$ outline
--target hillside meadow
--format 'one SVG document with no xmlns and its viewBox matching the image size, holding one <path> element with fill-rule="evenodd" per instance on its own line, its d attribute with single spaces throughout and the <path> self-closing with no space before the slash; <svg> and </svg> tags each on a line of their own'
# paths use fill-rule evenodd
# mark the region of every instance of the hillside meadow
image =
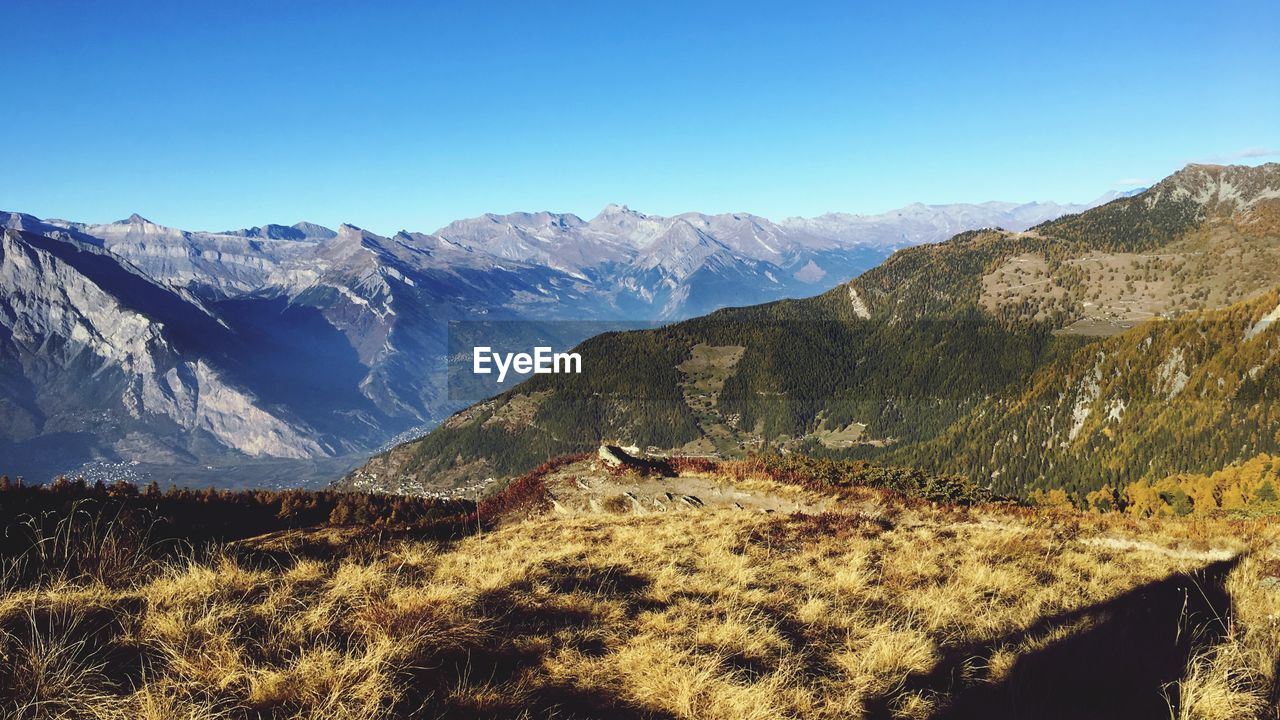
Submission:
<svg viewBox="0 0 1280 720">
<path fill-rule="evenodd" d="M 936 502 L 923 498 L 946 482 L 864 466 L 866 484 L 829 482 L 763 465 L 691 463 L 688 467 L 603 469 L 589 458 L 575 456 L 526 476 L 480 506 L 433 507 L 364 495 L 282 505 L 272 493 L 238 501 L 235 512 L 265 504 L 278 524 L 251 537 L 230 537 L 211 519 L 200 543 L 153 539 L 147 528 L 171 528 L 166 495 L 84 488 L 37 489 L 7 486 L 0 496 L 9 535 L 31 543 L 24 552 L 7 551 L 0 581 L 0 716 L 8 718 L 728 718 L 1275 718 L 1280 619 L 1280 554 L 1273 520 L 1229 515 L 1145 518 L 993 503 L 968 497 Z M 637 512 L 607 501 L 600 512 L 558 512 L 567 488 L 592 486 L 604 472 L 623 484 L 648 473 L 656 483 L 713 477 L 736 493 L 784 495 L 820 512 L 774 512 L 690 503 L 682 510 Z M 72 501 L 70 514 L 45 509 L 42 524 L 12 509 Z M 203 516 L 216 519 L 225 508 L 212 492 Z"/>
</svg>

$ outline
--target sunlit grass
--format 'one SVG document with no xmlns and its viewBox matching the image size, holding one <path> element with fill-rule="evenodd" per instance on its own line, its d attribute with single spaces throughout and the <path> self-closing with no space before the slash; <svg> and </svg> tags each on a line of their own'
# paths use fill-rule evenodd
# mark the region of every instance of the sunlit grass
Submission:
<svg viewBox="0 0 1280 720">
<path fill-rule="evenodd" d="M 1263 717 L 1280 644 L 1280 593 L 1262 585 L 1277 570 L 1276 529 L 1263 521 L 1151 520 L 989 508 L 960 509 L 916 503 L 899 506 L 888 494 L 871 494 L 820 519 L 724 509 L 637 515 L 606 513 L 529 519 L 454 542 L 399 540 L 348 554 L 339 543 L 324 554 L 255 559 L 253 542 L 179 559 L 111 584 L 90 578 L 8 590 L 0 599 L 0 714 L 5 717 L 204 718 L 562 717 L 849 718 L 881 706 L 902 717 L 927 717 L 948 705 L 948 695 L 922 683 L 958 646 L 988 648 L 956 665 L 957 683 L 994 686 L 1006 680 L 1021 658 L 1089 630 L 1091 621 L 1078 619 L 1019 636 L 1046 617 L 1103 603 L 1145 583 L 1204 566 L 1206 550 L 1249 553 L 1227 580 L 1233 607 L 1224 641 L 1199 651 L 1166 693 L 1182 719 Z M 270 539 L 272 547 L 301 545 L 302 532 Z"/>
</svg>

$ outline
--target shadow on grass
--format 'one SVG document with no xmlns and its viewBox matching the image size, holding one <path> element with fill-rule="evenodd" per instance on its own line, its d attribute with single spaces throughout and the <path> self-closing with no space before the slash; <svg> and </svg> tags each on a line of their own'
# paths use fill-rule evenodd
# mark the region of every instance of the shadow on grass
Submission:
<svg viewBox="0 0 1280 720">
<path fill-rule="evenodd" d="M 1276 661 L 1274 670 L 1272 675 L 1273 679 L 1271 690 L 1268 698 L 1269 706 L 1275 713 L 1280 714 L 1280 657 Z"/>
<path fill-rule="evenodd" d="M 508 718 L 554 718 L 558 720 L 668 720 L 672 715 L 633 703 L 602 685 L 581 688 L 567 683 L 547 682 L 541 673 L 544 659 L 565 648 L 592 657 L 612 652 L 604 638 L 591 631 L 602 623 L 590 607 L 564 601 L 567 594 L 621 602 L 628 615 L 654 606 L 653 602 L 641 599 L 651 580 L 617 567 L 599 567 L 563 562 L 544 563 L 536 580 L 526 580 L 483 594 L 476 605 L 489 621 L 489 630 L 479 642 L 426 656 L 409 678 L 410 693 L 395 710 L 396 717 L 491 719 Z"/>
<path fill-rule="evenodd" d="M 951 648 L 929 673 L 911 675 L 895 693 L 912 692 L 949 696 L 952 700 L 933 717 L 938 720 L 1035 718 L 1039 720 L 1067 719 L 1118 720 L 1167 719 L 1178 714 L 1177 681 L 1182 677 L 1193 654 L 1223 640 L 1232 607 L 1224 580 L 1241 558 L 1212 563 L 1191 573 L 1173 575 L 1137 588 L 1107 602 L 1042 619 L 1026 630 L 1000 637 L 996 641 Z M 1064 638 L 1020 656 L 1004 678 L 996 683 L 988 682 L 973 668 L 983 665 L 1001 646 L 1014 648 L 1060 628 L 1082 626 Z M 875 719 L 892 717 L 892 696 L 875 698 L 865 706 L 865 717 Z"/>
</svg>

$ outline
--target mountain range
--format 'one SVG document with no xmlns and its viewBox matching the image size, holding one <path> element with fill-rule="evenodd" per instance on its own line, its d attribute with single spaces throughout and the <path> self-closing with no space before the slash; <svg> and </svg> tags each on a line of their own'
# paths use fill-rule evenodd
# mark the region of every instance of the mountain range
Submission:
<svg viewBox="0 0 1280 720">
<path fill-rule="evenodd" d="M 6 472 L 41 478 L 105 463 L 180 480 L 234 482 L 237 471 L 247 478 L 278 477 L 285 483 L 337 473 L 403 433 L 423 432 L 461 406 L 448 398 L 444 365 L 447 322 L 456 319 L 673 321 L 725 307 L 820 293 L 873 266 L 898 248 L 940 241 L 963 229 L 999 226 L 1017 231 L 1086 206 L 992 202 L 972 205 L 913 205 L 882 215 L 833 214 L 775 222 L 749 214 L 650 216 L 613 204 L 591 219 L 549 212 L 483 216 L 455 222 L 431 234 L 403 231 L 385 237 L 348 224 L 335 230 L 304 222 L 219 232 L 188 231 L 156 224 L 136 214 L 115 223 L 95 224 L 0 213 L 0 446 Z"/>
<path fill-rule="evenodd" d="M 943 242 L 904 248 L 876 267 L 816 297 L 723 310 L 654 330 L 600 335 L 581 344 L 583 375 L 543 375 L 458 413 L 425 437 L 381 452 L 343 481 L 349 487 L 425 492 L 521 473 L 549 457 L 611 443 L 654 454 L 733 456 L 768 447 L 782 452 L 882 460 L 961 474 L 1001 494 L 1018 495 L 1054 488 L 1088 492 L 1182 472 L 1202 473 L 1280 450 L 1280 416 L 1272 402 L 1280 388 L 1280 339 L 1273 323 L 1280 313 L 1280 163 L 1254 167 L 1191 165 L 1139 193 L 1021 230 L 987 229 L 962 232 Z"/>
</svg>

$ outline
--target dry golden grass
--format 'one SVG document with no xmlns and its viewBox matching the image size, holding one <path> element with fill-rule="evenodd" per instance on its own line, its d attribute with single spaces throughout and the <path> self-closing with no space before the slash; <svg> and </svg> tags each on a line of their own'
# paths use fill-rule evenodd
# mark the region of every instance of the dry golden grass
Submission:
<svg viewBox="0 0 1280 720">
<path fill-rule="evenodd" d="M 1123 647 L 1133 636 L 1109 641 L 1139 604 L 1158 616 L 1170 578 L 1247 551 L 1226 576 L 1221 632 L 1175 615 L 1149 635 L 1188 655 L 1168 678 L 1136 677 L 1131 697 L 1115 707 L 1172 708 L 1178 718 L 1256 718 L 1271 713 L 1280 633 L 1280 590 L 1267 588 L 1263 579 L 1280 574 L 1276 529 L 1264 521 L 1152 520 L 1016 510 L 933 507 L 870 493 L 820 517 L 720 508 L 638 515 L 609 513 L 534 518 L 450 544 L 402 541 L 317 555 L 281 555 L 279 548 L 305 547 L 300 532 L 169 564 L 161 572 L 115 589 L 92 581 L 10 590 L 0 600 L 0 717 L 182 718 L 587 717 L 723 718 L 1006 717 L 1007 694 L 1026 681 L 1071 684 L 1088 694 L 1094 654 L 1140 657 L 1144 648 Z"/>
</svg>

